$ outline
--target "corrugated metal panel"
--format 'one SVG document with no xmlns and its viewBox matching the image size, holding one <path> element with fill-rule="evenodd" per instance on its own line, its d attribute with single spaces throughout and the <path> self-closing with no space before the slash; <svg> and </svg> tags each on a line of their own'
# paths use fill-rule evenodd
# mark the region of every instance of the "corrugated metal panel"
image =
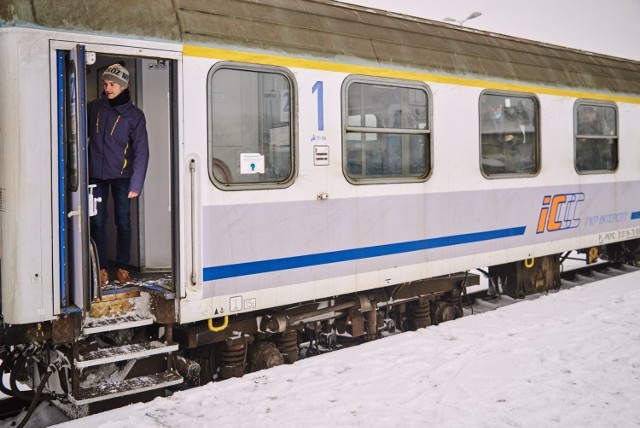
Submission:
<svg viewBox="0 0 640 428">
<path fill-rule="evenodd" d="M 101 1 L 97 0 L 62 0 L 58 1 L 44 0 L 7 0 L 0 8 L 0 19 L 6 21 L 17 23 L 25 22 L 51 28 L 99 32 L 114 34 L 136 35 L 148 38 L 176 40 L 180 40 L 180 32 L 177 22 L 176 13 L 172 0 L 155 0 L 151 2 L 120 0 Z"/>
<path fill-rule="evenodd" d="M 139 0 L 57 0 L 53 8 L 49 0 L 9 0 L 0 7 L 0 18 L 12 22 L 23 21 L 49 27 L 132 35 L 190 43 L 235 46 L 349 61 L 356 58 L 383 65 L 404 66 L 425 71 L 502 79 L 555 86 L 607 90 L 612 92 L 640 94 L 640 63 L 459 27 L 326 0 L 155 0 L 151 2 Z"/>
</svg>

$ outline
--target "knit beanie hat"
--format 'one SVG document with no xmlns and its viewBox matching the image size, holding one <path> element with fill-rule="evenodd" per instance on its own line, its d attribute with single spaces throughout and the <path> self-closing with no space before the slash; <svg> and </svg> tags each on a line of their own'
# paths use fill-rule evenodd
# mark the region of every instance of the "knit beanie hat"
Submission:
<svg viewBox="0 0 640 428">
<path fill-rule="evenodd" d="M 126 68 L 121 65 L 116 63 L 110 66 L 104 71 L 102 76 L 103 80 L 109 80 L 120 85 L 125 89 L 128 87 L 129 77 L 129 73 Z"/>
</svg>

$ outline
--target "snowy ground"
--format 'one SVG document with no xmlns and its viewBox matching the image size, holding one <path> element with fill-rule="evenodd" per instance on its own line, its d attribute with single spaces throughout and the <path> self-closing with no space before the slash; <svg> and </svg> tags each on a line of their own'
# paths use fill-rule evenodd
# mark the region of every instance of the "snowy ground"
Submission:
<svg viewBox="0 0 640 428">
<path fill-rule="evenodd" d="M 440 325 L 399 335 L 280 367 L 205 386 L 145 404 L 138 404 L 58 425 L 65 428 L 78 427 L 107 428 L 132 427 L 368 427 L 375 426 L 398 427 L 435 426 L 458 427 L 623 427 L 640 426 L 640 272 L 572 288 Z M 60 422 L 50 418 L 51 409 L 43 406 L 28 426 L 42 426 Z"/>
</svg>

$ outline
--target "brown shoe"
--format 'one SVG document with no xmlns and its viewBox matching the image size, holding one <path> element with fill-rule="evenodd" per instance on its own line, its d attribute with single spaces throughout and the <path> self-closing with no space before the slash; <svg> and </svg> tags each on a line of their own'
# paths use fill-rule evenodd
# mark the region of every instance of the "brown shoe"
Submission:
<svg viewBox="0 0 640 428">
<path fill-rule="evenodd" d="M 117 272 L 117 277 L 120 284 L 124 284 L 132 282 L 132 278 L 130 276 L 129 272 L 125 269 L 118 269 Z"/>
<path fill-rule="evenodd" d="M 109 282 L 109 275 L 107 270 L 105 269 L 101 269 L 100 272 L 100 282 L 102 287 L 106 286 Z"/>
</svg>

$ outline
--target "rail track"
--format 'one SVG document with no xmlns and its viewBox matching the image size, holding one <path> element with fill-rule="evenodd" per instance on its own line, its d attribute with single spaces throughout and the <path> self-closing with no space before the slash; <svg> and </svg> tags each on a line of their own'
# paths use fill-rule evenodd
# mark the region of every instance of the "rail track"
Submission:
<svg viewBox="0 0 640 428">
<path fill-rule="evenodd" d="M 516 299 L 501 293 L 493 287 L 490 286 L 477 291 L 469 292 L 462 300 L 462 304 L 464 308 L 464 316 L 485 312 L 523 300 L 532 300 L 544 295 L 591 283 L 597 281 L 622 275 L 640 270 L 640 267 L 628 264 L 615 263 L 606 261 L 578 267 L 575 267 L 561 271 L 561 282 L 558 288 L 541 293 L 529 295 L 521 299 Z"/>
<path fill-rule="evenodd" d="M 525 300 L 533 300 L 545 295 L 569 289 L 578 286 L 637 271 L 640 267 L 628 264 L 601 261 L 596 263 L 565 269 L 560 272 L 560 282 L 558 287 L 547 291 L 531 294 L 521 298 L 515 298 L 503 293 L 487 279 L 486 283 L 468 287 L 474 291 L 461 294 L 461 303 L 464 317 L 474 315 L 493 310 Z M 312 340 L 302 345 L 300 356 L 305 358 L 359 344 L 363 340 L 351 338 L 347 335 L 340 335 L 320 334 Z M 404 330 L 391 328 L 386 329 L 386 335 L 400 334 Z M 488 278 L 487 272 L 479 270 L 477 271 Z M 585 262 L 581 258 L 576 260 Z"/>
</svg>

